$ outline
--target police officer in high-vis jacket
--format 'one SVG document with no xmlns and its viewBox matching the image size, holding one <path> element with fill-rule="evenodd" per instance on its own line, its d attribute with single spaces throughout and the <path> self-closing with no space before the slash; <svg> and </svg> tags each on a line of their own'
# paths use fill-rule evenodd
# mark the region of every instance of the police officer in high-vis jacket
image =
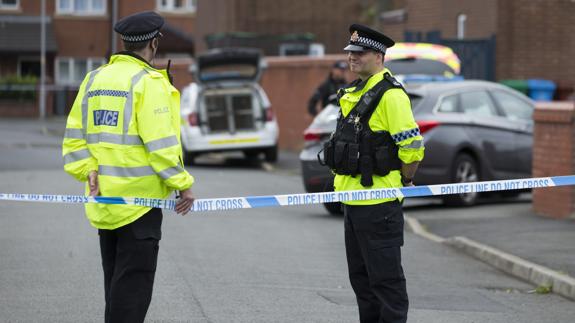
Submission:
<svg viewBox="0 0 575 323">
<path fill-rule="evenodd" d="M 394 45 L 394 41 L 380 32 L 358 24 L 352 24 L 349 29 L 351 36 L 348 46 L 343 49 L 348 52 L 348 60 L 351 70 L 360 77 L 339 91 L 338 95 L 341 108 L 336 130 L 324 147 L 323 156 L 325 162 L 335 173 L 334 187 L 336 191 L 389 188 L 395 188 L 413 185 L 412 181 L 419 162 L 423 159 L 424 151 L 423 140 L 411 110 L 410 101 L 401 84 L 395 80 L 383 63 L 386 50 Z M 359 309 L 360 322 L 407 322 L 408 296 L 406 290 L 406 282 L 402 268 L 400 248 L 403 244 L 403 227 L 402 200 L 395 194 L 379 195 L 376 199 L 364 201 L 349 201 L 344 204 L 346 251 L 350 281 L 356 296 Z"/>
<path fill-rule="evenodd" d="M 194 180 L 183 167 L 180 137 L 180 94 L 172 85 L 167 71 L 156 69 L 152 66 L 161 35 L 160 29 L 164 23 L 163 18 L 154 12 L 142 12 L 120 19 L 113 29 L 120 34 L 126 51 L 111 56 L 109 63 L 87 74 L 81 86 L 68 118 L 63 145 L 64 170 L 77 179 L 86 182 L 86 193 L 91 195 L 154 198 L 168 198 L 175 189 L 181 193 L 175 210 L 182 215 L 189 211 L 194 199 L 190 188 Z M 90 223 L 98 229 L 105 283 L 105 322 L 143 322 L 151 299 L 161 233 L 162 210 L 143 206 L 104 204 L 85 204 L 85 210 Z"/>
</svg>

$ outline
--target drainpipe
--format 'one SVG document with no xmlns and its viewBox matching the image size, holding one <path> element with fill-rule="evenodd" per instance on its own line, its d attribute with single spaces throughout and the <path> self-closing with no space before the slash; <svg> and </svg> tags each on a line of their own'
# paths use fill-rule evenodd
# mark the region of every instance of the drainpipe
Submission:
<svg viewBox="0 0 575 323">
<path fill-rule="evenodd" d="M 118 0 L 113 0 L 112 3 L 112 8 L 111 12 L 112 16 L 111 39 L 111 51 L 110 55 L 111 55 L 117 52 L 117 35 L 113 28 L 117 21 L 118 13 Z"/>
<path fill-rule="evenodd" d="M 40 90 L 40 97 L 39 116 L 41 121 L 45 120 L 46 114 L 46 106 L 45 101 L 46 91 L 45 87 L 46 75 L 46 17 L 46 7 L 45 0 L 42 0 L 41 3 L 41 67 Z"/>
</svg>

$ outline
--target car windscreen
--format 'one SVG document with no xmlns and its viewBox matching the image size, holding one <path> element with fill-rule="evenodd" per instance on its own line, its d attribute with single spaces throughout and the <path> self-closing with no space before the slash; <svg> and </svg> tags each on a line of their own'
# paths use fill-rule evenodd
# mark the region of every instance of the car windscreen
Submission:
<svg viewBox="0 0 575 323">
<path fill-rule="evenodd" d="M 395 75 L 412 75 L 416 74 L 421 75 L 430 75 L 451 76 L 456 74 L 451 67 L 444 63 L 436 60 L 416 58 L 405 58 L 401 59 L 390 60 L 385 62 L 386 67 Z"/>
</svg>

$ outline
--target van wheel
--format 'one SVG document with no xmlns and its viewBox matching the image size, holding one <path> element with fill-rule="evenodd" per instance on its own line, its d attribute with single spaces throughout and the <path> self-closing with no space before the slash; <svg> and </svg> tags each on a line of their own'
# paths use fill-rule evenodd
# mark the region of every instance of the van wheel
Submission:
<svg viewBox="0 0 575 323">
<path fill-rule="evenodd" d="M 340 202 L 335 202 L 331 203 L 325 203 L 323 204 L 326 209 L 330 214 L 335 215 L 339 215 L 343 214 L 342 203 Z"/>
<path fill-rule="evenodd" d="M 189 152 L 185 152 L 184 155 L 184 164 L 190 166 L 194 165 L 195 163 L 195 158 L 198 156 L 194 153 Z"/>
<path fill-rule="evenodd" d="M 478 164 L 474 158 L 467 154 L 459 154 L 455 159 L 451 173 L 452 183 L 463 183 L 480 181 L 480 176 Z M 454 194 L 444 196 L 443 200 L 446 205 L 455 206 L 470 206 L 475 204 L 480 194 L 476 192 L 470 192 L 472 193 Z"/>
<path fill-rule="evenodd" d="M 265 161 L 270 162 L 277 162 L 278 158 L 278 147 L 276 146 L 269 148 L 264 151 L 265 157 Z"/>
<path fill-rule="evenodd" d="M 260 151 L 251 150 L 247 150 L 242 152 L 247 159 L 252 160 L 258 159 Z"/>
</svg>

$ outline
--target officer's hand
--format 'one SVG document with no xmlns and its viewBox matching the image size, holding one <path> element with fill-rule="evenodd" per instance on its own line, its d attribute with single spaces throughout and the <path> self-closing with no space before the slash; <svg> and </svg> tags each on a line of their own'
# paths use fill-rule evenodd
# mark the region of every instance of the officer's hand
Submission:
<svg viewBox="0 0 575 323">
<path fill-rule="evenodd" d="M 411 187 L 415 186 L 413 182 L 414 181 L 410 181 L 406 183 L 402 183 L 403 187 Z"/>
<path fill-rule="evenodd" d="M 175 209 L 178 214 L 184 215 L 188 213 L 195 199 L 191 190 L 192 189 L 185 189 L 187 190 L 180 191 L 180 198 L 176 204 L 176 205 Z"/>
<path fill-rule="evenodd" d="M 90 192 L 90 196 L 96 196 L 100 195 L 98 179 L 98 172 L 96 171 L 91 171 L 88 175 L 88 180 Z"/>
</svg>

